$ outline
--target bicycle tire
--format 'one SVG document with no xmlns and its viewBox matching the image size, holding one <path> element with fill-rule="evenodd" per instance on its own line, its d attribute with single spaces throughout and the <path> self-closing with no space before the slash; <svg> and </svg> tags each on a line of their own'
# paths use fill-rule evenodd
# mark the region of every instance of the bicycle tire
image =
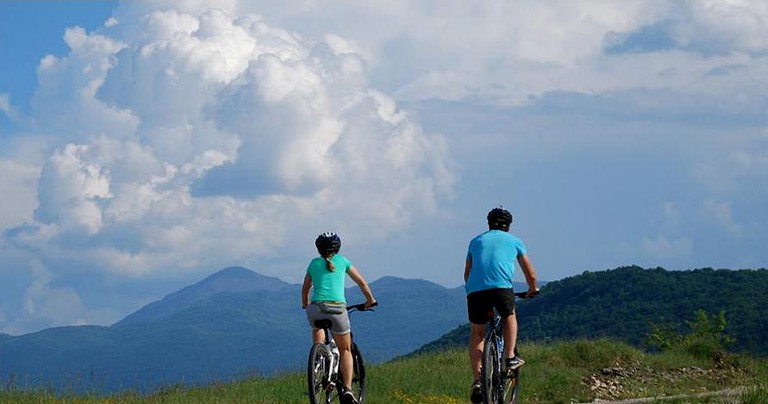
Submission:
<svg viewBox="0 0 768 404">
<path fill-rule="evenodd" d="M 481 361 L 481 379 L 483 400 L 484 404 L 497 404 L 498 378 L 500 370 L 499 355 L 495 333 L 488 333 L 485 338 Z"/>
<path fill-rule="evenodd" d="M 319 343 L 314 343 L 310 350 L 308 361 L 307 372 L 308 392 L 310 404 L 326 404 L 331 402 L 333 389 L 328 389 L 324 381 L 329 371 L 330 359 L 330 352 L 325 344 Z"/>
<path fill-rule="evenodd" d="M 520 377 L 520 369 L 516 369 L 512 371 L 512 375 L 505 380 L 505 387 L 503 399 L 502 403 L 507 404 L 517 404 L 518 400 L 519 385 Z"/>
<path fill-rule="evenodd" d="M 366 389 L 366 379 L 365 366 L 362 354 L 357 344 L 353 342 L 351 351 L 353 359 L 353 368 L 352 389 L 360 404 L 364 404 Z"/>
<path fill-rule="evenodd" d="M 504 385 L 504 394 L 502 398 L 502 404 L 518 404 L 518 397 L 520 377 L 520 368 L 515 368 L 510 376 L 510 377 L 505 378 Z M 516 347 L 514 351 L 515 356 L 518 356 L 518 351 Z"/>
</svg>

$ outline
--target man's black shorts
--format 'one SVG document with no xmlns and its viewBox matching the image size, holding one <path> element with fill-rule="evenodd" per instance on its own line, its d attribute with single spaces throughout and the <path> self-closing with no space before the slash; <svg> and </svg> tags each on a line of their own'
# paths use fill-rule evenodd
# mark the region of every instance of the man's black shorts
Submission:
<svg viewBox="0 0 768 404">
<path fill-rule="evenodd" d="M 474 324 L 486 324 L 492 317 L 492 310 L 494 306 L 501 317 L 505 317 L 515 313 L 516 306 L 514 293 L 512 289 L 489 289 L 468 294 L 467 298 L 468 320 Z"/>
</svg>

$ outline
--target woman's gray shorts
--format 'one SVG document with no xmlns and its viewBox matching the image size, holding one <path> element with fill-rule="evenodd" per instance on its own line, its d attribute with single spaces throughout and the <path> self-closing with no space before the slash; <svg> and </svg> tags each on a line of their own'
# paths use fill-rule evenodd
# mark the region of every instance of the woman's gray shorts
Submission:
<svg viewBox="0 0 768 404">
<path fill-rule="evenodd" d="M 351 329 L 347 311 L 345 310 L 340 314 L 330 314 L 322 312 L 319 308 L 317 304 L 313 302 L 308 305 L 306 309 L 306 315 L 311 327 L 314 329 L 320 328 L 315 325 L 315 320 L 320 320 L 327 319 L 331 321 L 331 330 L 334 335 L 341 335 L 349 333 Z"/>
</svg>

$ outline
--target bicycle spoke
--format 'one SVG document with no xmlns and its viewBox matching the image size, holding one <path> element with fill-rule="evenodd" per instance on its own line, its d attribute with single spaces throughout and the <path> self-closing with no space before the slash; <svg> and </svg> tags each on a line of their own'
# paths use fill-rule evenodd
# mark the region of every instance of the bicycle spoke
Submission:
<svg viewBox="0 0 768 404">
<path fill-rule="evenodd" d="M 329 404 L 331 403 L 338 397 L 337 388 L 331 388 L 329 385 L 329 389 L 327 392 L 326 399 L 326 403 Z"/>
<path fill-rule="evenodd" d="M 503 400 L 503 404 L 516 404 L 517 400 L 519 385 L 519 380 L 520 374 L 519 369 L 515 369 L 512 373 L 511 377 L 505 378 L 504 387 L 505 385 Z"/>
</svg>

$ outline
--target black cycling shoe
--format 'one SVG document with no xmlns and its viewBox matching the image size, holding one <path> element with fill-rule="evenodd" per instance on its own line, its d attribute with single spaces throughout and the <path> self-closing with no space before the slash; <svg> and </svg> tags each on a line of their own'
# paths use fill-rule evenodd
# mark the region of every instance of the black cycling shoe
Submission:
<svg viewBox="0 0 768 404">
<path fill-rule="evenodd" d="M 514 356 L 513 358 L 507 358 L 505 362 L 505 365 L 508 370 L 513 370 L 518 368 L 522 366 L 525 362 L 523 359 L 518 356 Z"/>
<path fill-rule="evenodd" d="M 476 380 L 472 385 L 471 390 L 471 394 L 470 399 L 472 403 L 478 404 L 483 402 L 482 387 L 481 381 L 480 380 Z"/>
<path fill-rule="evenodd" d="M 358 404 L 358 400 L 355 398 L 354 393 L 350 390 L 346 388 L 343 388 L 341 393 L 340 400 L 341 404 Z"/>
</svg>

